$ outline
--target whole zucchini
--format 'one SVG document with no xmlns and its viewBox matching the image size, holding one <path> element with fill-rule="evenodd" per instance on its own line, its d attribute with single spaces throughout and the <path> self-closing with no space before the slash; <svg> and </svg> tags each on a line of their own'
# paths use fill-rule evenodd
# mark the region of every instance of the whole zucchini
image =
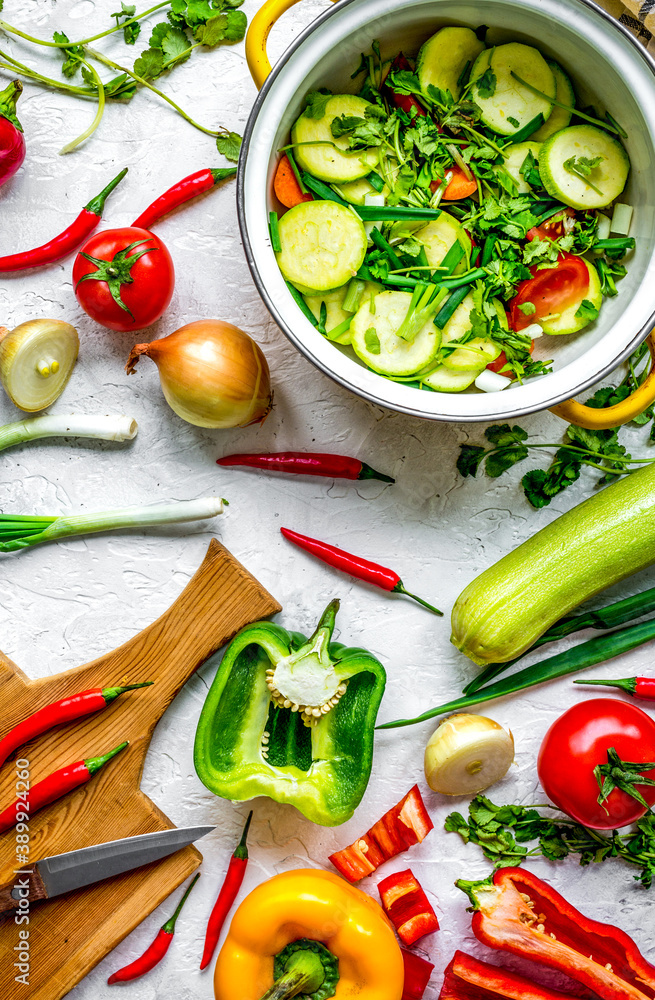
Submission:
<svg viewBox="0 0 655 1000">
<path fill-rule="evenodd" d="M 650 465 L 609 486 L 558 518 L 475 578 L 458 597 L 452 612 L 452 643 L 476 663 L 505 662 L 522 654 L 555 622 L 590 597 L 655 562 L 655 465 Z"/>
</svg>

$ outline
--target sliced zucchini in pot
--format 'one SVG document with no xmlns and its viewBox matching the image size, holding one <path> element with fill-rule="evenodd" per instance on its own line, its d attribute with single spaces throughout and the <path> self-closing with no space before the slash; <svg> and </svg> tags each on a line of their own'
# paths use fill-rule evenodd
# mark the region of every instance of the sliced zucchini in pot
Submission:
<svg viewBox="0 0 655 1000">
<path fill-rule="evenodd" d="M 591 125 L 585 124 L 566 128 L 556 133 L 544 142 L 540 154 L 540 173 L 547 192 L 573 209 L 587 210 L 606 207 L 621 194 L 625 186 L 630 168 L 630 162 L 627 153 L 619 141 L 608 133 Z M 588 174 L 580 177 L 576 171 L 576 162 Z M 590 162 L 595 164 L 590 170 Z"/>
<path fill-rule="evenodd" d="M 459 392 L 464 390 L 472 384 L 480 371 L 464 371 L 458 372 L 441 365 L 432 373 L 422 380 L 421 384 L 435 391 L 444 392 Z"/>
<path fill-rule="evenodd" d="M 281 251 L 276 256 L 282 275 L 303 293 L 308 294 L 339 288 L 351 279 L 363 262 L 367 247 L 367 238 L 364 226 L 353 210 L 334 202 L 318 200 L 299 204 L 284 214 L 278 222 Z"/>
<path fill-rule="evenodd" d="M 347 183 L 364 177 L 374 169 L 378 161 L 378 149 L 348 152 L 348 136 L 333 137 L 330 125 L 334 119 L 343 115 L 364 118 L 370 103 L 355 95 L 334 95 L 326 103 L 324 116 L 319 119 L 309 118 L 302 113 L 293 126 L 291 136 L 294 147 L 293 152 L 297 165 L 315 177 L 328 183 Z M 322 144 L 316 145 L 301 145 L 315 142 Z"/>
<path fill-rule="evenodd" d="M 548 98 L 555 98 L 556 88 L 555 77 L 547 62 L 537 49 L 520 43 L 509 43 L 493 49 L 489 60 L 486 51 L 478 57 L 471 73 L 471 79 L 476 81 L 471 90 L 471 97 L 480 109 L 482 122 L 499 134 L 510 136 L 517 132 L 541 113 L 546 120 L 554 107 Z M 547 96 L 540 97 L 517 80 L 513 73 Z"/>
<path fill-rule="evenodd" d="M 472 65 L 484 48 L 484 43 L 477 38 L 474 31 L 466 27 L 449 26 L 441 29 L 423 44 L 418 54 L 416 65 L 416 72 L 423 90 L 427 93 L 427 86 L 432 85 L 442 90 L 450 92 L 454 99 L 458 99 L 462 89 L 458 82 L 468 63 Z"/>
<path fill-rule="evenodd" d="M 437 356 L 441 343 L 441 333 L 430 320 L 421 328 L 411 344 L 397 335 L 413 298 L 410 293 L 395 291 L 384 291 L 373 298 L 373 313 L 371 309 L 371 298 L 363 303 L 353 317 L 351 325 L 351 344 L 358 357 L 373 370 L 384 375 L 401 377 L 411 375 L 422 370 Z"/>
<path fill-rule="evenodd" d="M 489 339 L 476 337 L 466 342 L 466 344 L 449 353 L 444 353 L 442 365 L 455 371 L 480 372 L 490 363 L 494 361 L 500 356 L 501 348 L 493 341 Z"/>
<path fill-rule="evenodd" d="M 452 216 L 443 211 L 439 217 L 415 233 L 415 238 L 423 243 L 428 263 L 432 268 L 438 267 L 441 263 L 452 245 L 458 240 L 462 246 L 466 255 L 470 254 L 472 243 L 463 226 Z M 456 266 L 454 274 L 462 271 L 465 265 L 463 260 Z"/>
<path fill-rule="evenodd" d="M 541 143 L 531 140 L 516 144 L 509 147 L 504 157 L 504 167 L 507 172 L 517 184 L 517 193 L 522 194 L 529 193 L 532 189 L 520 172 L 528 154 L 531 153 L 537 161 L 541 147 Z"/>
<path fill-rule="evenodd" d="M 530 137 L 532 141 L 542 142 L 558 131 L 568 126 L 572 116 L 571 112 L 554 105 L 552 111 L 547 121 Z M 551 60 L 547 60 L 555 78 L 556 86 L 556 98 L 561 104 L 565 104 L 572 108 L 575 107 L 576 99 L 574 90 L 570 79 L 558 64 Z"/>
<path fill-rule="evenodd" d="M 328 333 L 332 330 L 346 321 L 352 319 L 353 313 L 345 311 L 342 306 L 349 287 L 349 282 L 340 288 L 312 295 L 304 295 L 305 301 L 316 319 L 320 320 L 322 302 L 326 307 L 326 313 L 325 328 Z M 381 291 L 381 286 L 374 282 L 366 282 L 362 298 L 367 298 Z M 351 339 L 350 330 L 339 337 L 337 342 L 341 344 L 349 344 Z"/>
</svg>

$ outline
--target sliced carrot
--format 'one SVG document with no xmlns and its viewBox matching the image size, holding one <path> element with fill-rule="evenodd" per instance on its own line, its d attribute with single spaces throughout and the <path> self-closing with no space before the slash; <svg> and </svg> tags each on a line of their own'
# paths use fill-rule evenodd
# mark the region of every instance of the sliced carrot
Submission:
<svg viewBox="0 0 655 1000">
<path fill-rule="evenodd" d="M 291 208 L 300 203 L 312 200 L 312 195 L 308 193 L 303 193 L 297 180 L 288 158 L 285 154 L 278 163 L 274 180 L 274 187 L 275 193 L 279 201 L 287 208 Z"/>
<path fill-rule="evenodd" d="M 452 173 L 452 177 L 443 195 L 443 200 L 459 200 L 473 195 L 477 189 L 477 184 L 475 179 L 469 179 L 461 168 L 458 165 L 454 164 L 446 170 Z"/>
</svg>

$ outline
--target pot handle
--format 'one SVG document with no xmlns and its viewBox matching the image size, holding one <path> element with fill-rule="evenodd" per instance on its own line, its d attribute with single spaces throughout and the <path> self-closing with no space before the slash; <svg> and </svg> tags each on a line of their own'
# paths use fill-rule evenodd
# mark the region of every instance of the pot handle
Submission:
<svg viewBox="0 0 655 1000">
<path fill-rule="evenodd" d="M 252 19 L 246 35 L 245 46 L 247 63 L 256 87 L 260 90 L 271 71 L 271 65 L 267 54 L 266 45 L 268 37 L 273 26 L 279 18 L 300 0 L 267 0 Z"/>
<path fill-rule="evenodd" d="M 648 335 L 647 342 L 651 358 L 651 369 L 646 379 L 633 393 L 620 403 L 604 408 L 595 408 L 584 405 L 572 399 L 563 402 L 551 408 L 550 412 L 575 425 L 590 429 L 609 429 L 628 422 L 640 414 L 655 401 L 655 330 Z"/>
</svg>

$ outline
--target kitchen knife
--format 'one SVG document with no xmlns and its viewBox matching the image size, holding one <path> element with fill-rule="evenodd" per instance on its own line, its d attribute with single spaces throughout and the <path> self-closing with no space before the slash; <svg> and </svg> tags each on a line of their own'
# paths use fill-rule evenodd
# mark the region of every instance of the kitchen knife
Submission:
<svg viewBox="0 0 655 1000">
<path fill-rule="evenodd" d="M 15 871 L 13 879 L 0 887 L 0 913 L 11 911 L 28 912 L 31 904 L 63 894 L 159 860 L 187 846 L 216 828 L 209 826 L 201 826 L 160 831 L 117 840 L 46 858 Z"/>
</svg>

